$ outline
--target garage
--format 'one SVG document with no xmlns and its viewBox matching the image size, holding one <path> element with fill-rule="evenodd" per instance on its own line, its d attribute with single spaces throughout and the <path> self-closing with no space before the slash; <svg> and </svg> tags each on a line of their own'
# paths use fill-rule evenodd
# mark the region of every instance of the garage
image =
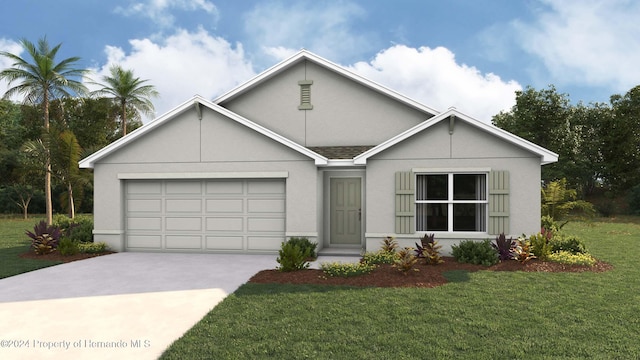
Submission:
<svg viewBox="0 0 640 360">
<path fill-rule="evenodd" d="M 208 252 L 246 252 L 277 251 L 285 236 L 285 179 L 207 179 L 203 180 L 125 180 L 125 251 Z"/>
</svg>

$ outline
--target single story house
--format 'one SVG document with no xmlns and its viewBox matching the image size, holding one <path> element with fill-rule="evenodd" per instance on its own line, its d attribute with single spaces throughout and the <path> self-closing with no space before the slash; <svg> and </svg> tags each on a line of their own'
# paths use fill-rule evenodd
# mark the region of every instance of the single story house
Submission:
<svg viewBox="0 0 640 360">
<path fill-rule="evenodd" d="M 301 51 L 212 101 L 196 96 L 79 162 L 81 168 L 94 168 L 95 189 L 94 200 L 95 241 L 105 241 L 114 251 L 275 253 L 285 239 L 304 236 L 318 243 L 319 251 L 377 251 L 384 236 L 394 236 L 402 246 L 412 246 L 425 233 L 434 233 L 446 253 L 459 240 L 492 238 L 501 233 L 516 235 L 539 232 L 541 166 L 558 160 L 557 154 L 503 130 L 453 109 L 439 112 L 305 50 Z"/>
</svg>

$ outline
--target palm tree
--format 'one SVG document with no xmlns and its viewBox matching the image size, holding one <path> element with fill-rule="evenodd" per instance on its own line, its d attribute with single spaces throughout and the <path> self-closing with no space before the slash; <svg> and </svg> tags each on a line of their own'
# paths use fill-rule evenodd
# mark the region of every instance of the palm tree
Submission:
<svg viewBox="0 0 640 360">
<path fill-rule="evenodd" d="M 93 92 L 92 94 L 110 97 L 120 106 L 123 136 L 127 135 L 127 106 L 131 106 L 136 111 L 148 115 L 153 115 L 154 111 L 154 107 L 150 98 L 160 96 L 153 85 L 144 85 L 149 80 L 142 80 L 134 75 L 132 70 L 124 70 L 120 65 L 114 65 L 109 68 L 111 76 L 102 76 L 103 84 L 99 84 L 102 88 Z"/>
<path fill-rule="evenodd" d="M 38 40 L 37 46 L 25 39 L 19 41 L 30 58 L 31 62 L 17 55 L 7 52 L 0 52 L 0 56 L 6 57 L 15 62 L 10 67 L 0 72 L 0 80 L 6 80 L 10 87 L 13 82 L 18 80 L 19 84 L 8 89 L 3 97 L 7 99 L 19 94 L 24 95 L 24 103 L 41 104 L 44 116 L 44 132 L 49 133 L 49 105 L 51 100 L 70 96 L 74 93 L 78 95 L 84 94 L 87 90 L 80 80 L 89 70 L 74 67 L 80 59 L 79 57 L 71 57 L 56 63 L 55 58 L 60 48 L 61 43 L 51 48 L 45 36 Z M 46 149 L 45 164 L 45 194 L 47 223 L 52 225 L 51 173 L 51 158 L 48 145 L 44 144 Z"/>
</svg>

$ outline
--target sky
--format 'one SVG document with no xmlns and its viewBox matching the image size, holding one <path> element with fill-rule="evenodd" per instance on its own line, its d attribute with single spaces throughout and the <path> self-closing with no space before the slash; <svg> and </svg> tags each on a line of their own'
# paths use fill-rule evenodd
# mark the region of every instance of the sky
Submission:
<svg viewBox="0 0 640 360">
<path fill-rule="evenodd" d="M 552 85 L 561 93 L 567 94 L 573 103 L 608 102 L 611 95 L 625 93 L 640 82 L 640 0 L 351 0 L 108 0 L 0 0 L 0 50 L 24 56 L 18 41 L 25 39 L 35 43 L 45 35 L 51 45 L 62 44 L 56 60 L 80 56 L 78 66 L 90 69 L 92 81 L 100 81 L 111 65 L 118 64 L 156 87 L 161 96 L 153 100 L 157 117 L 197 95 L 213 99 L 304 48 L 367 78 L 390 88 L 439 111 L 454 107 L 472 117 L 488 123 L 497 112 L 509 110 L 515 103 L 515 92 L 529 86 L 540 90 Z M 11 67 L 11 62 L 0 56 L 0 69 Z M 4 94 L 8 84 L 0 81 L 0 94 Z"/>
</svg>

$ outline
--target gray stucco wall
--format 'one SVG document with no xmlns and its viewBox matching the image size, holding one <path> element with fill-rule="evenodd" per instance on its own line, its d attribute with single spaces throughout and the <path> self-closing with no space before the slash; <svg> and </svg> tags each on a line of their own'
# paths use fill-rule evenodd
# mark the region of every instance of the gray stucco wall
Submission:
<svg viewBox="0 0 640 360">
<path fill-rule="evenodd" d="M 250 90 L 221 105 L 305 146 L 372 145 L 376 145 L 405 130 L 427 119 L 430 115 L 412 108 L 309 61 L 305 61 L 298 64 Z M 299 80 L 313 80 L 311 87 L 311 96 L 312 110 L 297 110 L 300 103 L 300 93 Z"/>
<path fill-rule="evenodd" d="M 95 186 L 94 201 L 95 241 L 105 241 L 116 251 L 123 251 L 124 229 L 123 225 L 124 213 L 123 177 L 142 176 L 151 179 L 169 179 L 174 176 L 199 178 L 203 179 L 209 176 L 228 176 L 232 174 L 238 178 L 250 177 L 257 173 L 269 174 L 286 172 L 286 220 L 287 234 L 304 234 L 313 240 L 318 232 L 318 210 L 320 206 L 315 197 L 308 195 L 317 192 L 317 170 L 313 160 L 291 149 L 210 110 L 205 109 L 202 121 L 198 120 L 194 110 L 183 113 L 162 126 L 157 128 L 98 162 L 94 170 Z"/>
<path fill-rule="evenodd" d="M 539 231 L 540 221 L 540 159 L 529 152 L 476 129 L 461 121 L 457 121 L 453 136 L 449 134 L 448 122 L 444 121 L 369 159 L 367 163 L 367 204 L 366 221 L 367 225 L 366 244 L 368 251 L 378 250 L 382 236 L 396 236 L 402 246 L 412 246 L 425 233 L 405 234 L 395 234 L 395 173 L 399 171 L 409 171 L 416 168 L 431 169 L 447 169 L 461 171 L 472 168 L 476 169 L 507 170 L 510 175 L 510 231 L 513 236 L 533 233 Z M 443 246 L 444 252 L 449 252 L 452 244 L 465 239 L 482 239 L 495 237 L 484 234 L 468 233 L 463 235 L 452 233 L 437 233 L 436 238 Z"/>
</svg>

